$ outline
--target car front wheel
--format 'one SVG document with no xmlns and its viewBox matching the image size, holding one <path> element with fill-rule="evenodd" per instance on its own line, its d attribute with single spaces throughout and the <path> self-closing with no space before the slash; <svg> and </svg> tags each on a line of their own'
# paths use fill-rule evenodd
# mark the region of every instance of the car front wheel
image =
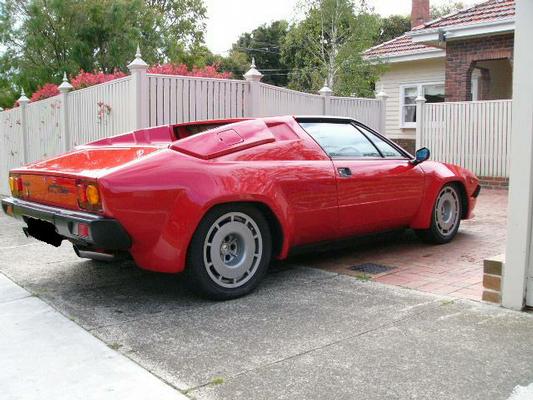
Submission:
<svg viewBox="0 0 533 400">
<path fill-rule="evenodd" d="M 452 184 L 447 184 L 442 187 L 437 196 L 433 209 L 431 223 L 429 229 L 423 230 L 417 230 L 416 232 L 421 239 L 427 242 L 437 244 L 444 244 L 449 242 L 454 238 L 458 231 L 462 213 L 461 195 L 456 185 Z"/>
<path fill-rule="evenodd" d="M 206 297 L 217 300 L 225 300 L 240 297 L 252 291 L 259 283 L 267 271 L 271 256 L 271 236 L 269 226 L 263 215 L 253 207 L 245 205 L 229 205 L 217 207 L 209 212 L 200 223 L 191 241 L 186 272 L 193 290 Z"/>
</svg>

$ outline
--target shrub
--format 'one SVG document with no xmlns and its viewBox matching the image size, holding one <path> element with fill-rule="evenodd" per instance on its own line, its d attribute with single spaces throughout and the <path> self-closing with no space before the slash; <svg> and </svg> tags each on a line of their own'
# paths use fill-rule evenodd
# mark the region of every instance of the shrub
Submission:
<svg viewBox="0 0 533 400">
<path fill-rule="evenodd" d="M 57 85 L 51 83 L 47 83 L 41 87 L 31 95 L 30 101 L 33 102 L 46 99 L 55 96 L 59 94 L 59 90 Z"/>
<path fill-rule="evenodd" d="M 86 72 L 81 70 L 76 76 L 71 79 L 71 83 L 75 91 L 76 90 L 92 86 L 98 84 L 110 81 L 116 79 L 121 78 L 127 75 L 121 71 L 117 70 L 115 72 L 108 74 L 101 72 Z"/>
<path fill-rule="evenodd" d="M 223 79 L 228 79 L 232 77 L 232 72 L 218 72 L 218 65 L 210 65 L 202 67 L 195 67 L 191 70 L 184 64 L 174 64 L 168 63 L 166 64 L 152 66 L 148 68 L 148 73 L 158 74 L 187 76 L 200 77 L 214 78 Z"/>
</svg>

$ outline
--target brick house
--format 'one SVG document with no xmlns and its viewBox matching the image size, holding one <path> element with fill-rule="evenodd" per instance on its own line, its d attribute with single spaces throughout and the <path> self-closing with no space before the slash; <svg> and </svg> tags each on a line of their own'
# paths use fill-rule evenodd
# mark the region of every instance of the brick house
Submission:
<svg viewBox="0 0 533 400">
<path fill-rule="evenodd" d="M 436 20 L 430 21 L 429 0 L 412 0 L 411 31 L 392 40 L 369 49 L 365 53 L 366 58 L 386 64 L 385 70 L 377 84 L 377 89 L 383 89 L 387 94 L 386 134 L 413 152 L 415 144 L 416 110 L 415 100 L 418 94 L 423 94 L 428 103 L 443 102 L 492 100 L 512 98 L 512 66 L 514 39 L 515 0 L 489 0 Z"/>
</svg>

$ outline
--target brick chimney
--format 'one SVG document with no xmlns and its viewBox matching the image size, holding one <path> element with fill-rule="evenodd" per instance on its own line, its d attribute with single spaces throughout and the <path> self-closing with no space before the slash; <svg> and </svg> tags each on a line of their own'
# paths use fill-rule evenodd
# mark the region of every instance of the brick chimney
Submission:
<svg viewBox="0 0 533 400">
<path fill-rule="evenodd" d="M 430 16 L 430 0 L 412 0 L 411 23 L 411 28 L 424 24 L 426 22 L 430 21 L 431 17 Z"/>
</svg>

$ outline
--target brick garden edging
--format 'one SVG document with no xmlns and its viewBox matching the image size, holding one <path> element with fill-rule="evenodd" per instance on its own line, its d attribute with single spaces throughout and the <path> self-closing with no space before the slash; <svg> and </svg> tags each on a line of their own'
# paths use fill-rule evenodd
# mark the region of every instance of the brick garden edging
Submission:
<svg viewBox="0 0 533 400">
<path fill-rule="evenodd" d="M 501 286 L 502 272 L 505 256 L 506 255 L 501 255 L 484 260 L 483 279 L 483 289 L 482 300 L 493 303 L 501 304 Z"/>
</svg>

